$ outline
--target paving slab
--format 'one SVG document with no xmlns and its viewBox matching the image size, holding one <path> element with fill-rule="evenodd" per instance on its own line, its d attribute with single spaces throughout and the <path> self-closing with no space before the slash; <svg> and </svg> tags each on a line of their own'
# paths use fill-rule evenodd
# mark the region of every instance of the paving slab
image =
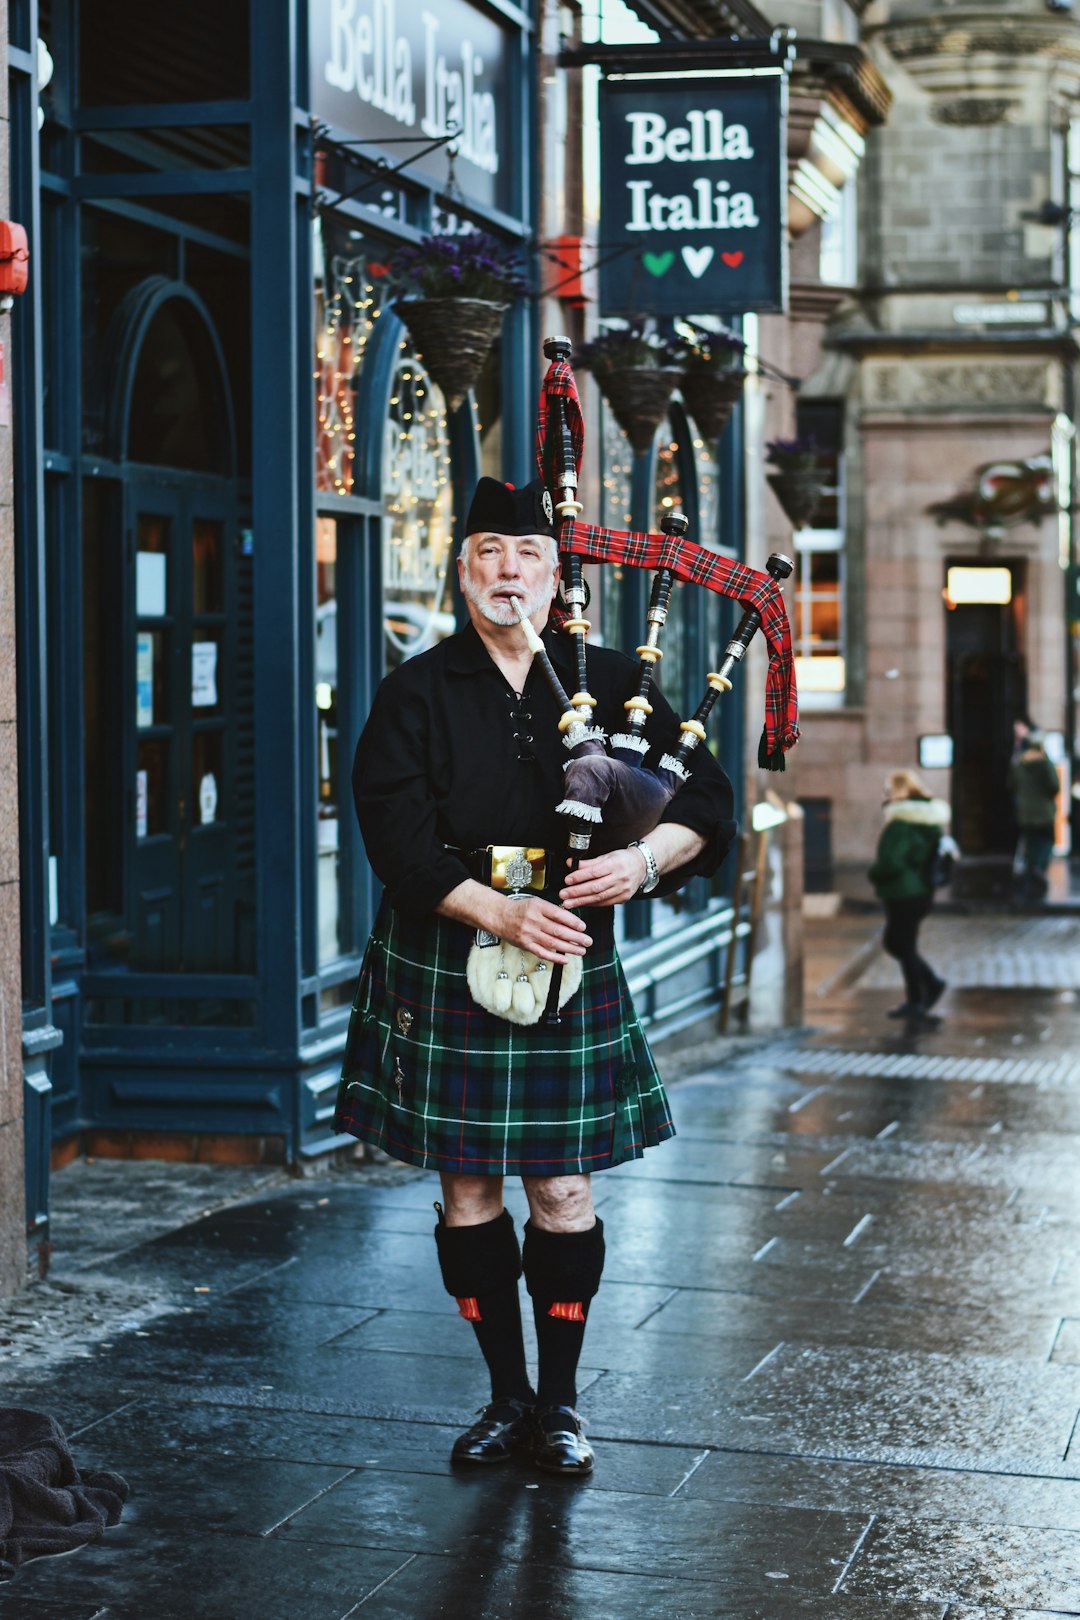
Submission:
<svg viewBox="0 0 1080 1620">
<path fill-rule="evenodd" d="M 680 1135 L 641 1161 L 594 1179 L 609 1244 L 604 1286 L 590 1314 L 578 1388 L 598 1462 L 589 1481 L 552 1481 L 520 1454 L 502 1468 L 461 1473 L 448 1460 L 453 1437 L 486 1397 L 486 1379 L 471 1334 L 441 1286 L 432 1243 L 437 1177 L 394 1165 L 345 1163 L 304 1176 L 170 1177 L 176 1166 L 112 1166 L 56 1176 L 59 1252 L 47 1285 L 0 1309 L 7 1402 L 54 1412 L 71 1438 L 78 1465 L 119 1469 L 134 1488 L 121 1525 L 75 1555 L 28 1564 L 0 1589 L 0 1620 L 428 1620 L 429 1616 L 546 1620 L 1044 1620 L 1080 1607 L 1080 1182 L 1080 1001 L 1060 970 L 1033 986 L 1032 968 L 1073 946 L 1031 917 L 994 920 L 978 940 L 978 964 L 953 972 L 942 1019 L 926 1030 L 899 1030 L 883 1016 L 895 997 L 881 973 L 835 975 L 819 997 L 811 980 L 809 1028 L 697 1051 L 693 1067 L 661 1054 Z M 932 919 L 940 961 L 973 947 L 963 919 Z M 528 1206 L 516 1184 L 506 1199 L 519 1227 Z M 522 1295 L 528 1352 L 534 1344 L 528 1298 Z"/>
</svg>

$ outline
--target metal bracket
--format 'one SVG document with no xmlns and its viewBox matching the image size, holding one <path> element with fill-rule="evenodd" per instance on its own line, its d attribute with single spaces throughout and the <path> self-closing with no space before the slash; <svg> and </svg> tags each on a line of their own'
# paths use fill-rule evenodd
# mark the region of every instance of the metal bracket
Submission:
<svg viewBox="0 0 1080 1620">
<path fill-rule="evenodd" d="M 374 139 L 361 138 L 342 141 L 334 137 L 329 126 L 313 121 L 311 130 L 313 146 L 321 144 L 343 150 L 355 148 L 424 143 L 421 150 L 394 166 L 382 157 L 372 160 L 359 157 L 359 161 L 368 165 L 372 171 L 361 184 L 332 198 L 328 193 L 313 191 L 311 205 L 312 216 L 325 206 L 337 206 L 344 202 L 352 200 L 386 179 L 403 173 L 414 164 L 443 147 L 451 148 L 461 135 L 461 127 L 455 123 L 450 123 L 445 134 L 428 141 L 423 137 L 390 137 Z M 449 154 L 452 158 L 455 154 L 452 149 Z"/>
</svg>

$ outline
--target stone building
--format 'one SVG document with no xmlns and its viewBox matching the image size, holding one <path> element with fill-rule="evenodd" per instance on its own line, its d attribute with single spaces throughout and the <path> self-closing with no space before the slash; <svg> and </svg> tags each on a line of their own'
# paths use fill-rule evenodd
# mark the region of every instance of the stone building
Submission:
<svg viewBox="0 0 1080 1620">
<path fill-rule="evenodd" d="M 1080 22 L 1053 0 L 953 5 L 879 0 L 844 10 L 892 95 L 888 119 L 868 129 L 858 185 L 858 229 L 848 264 L 827 267 L 834 289 L 803 293 L 805 266 L 823 263 L 832 223 L 813 223 L 794 240 L 791 318 L 762 320 L 762 350 L 804 381 L 797 394 L 768 403 L 768 431 L 823 428 L 838 454 L 836 497 L 797 540 L 800 562 L 796 625 L 800 640 L 804 727 L 793 779 L 808 812 L 810 879 L 827 888 L 832 857 L 865 864 L 878 832 L 882 777 L 889 768 L 924 766 L 927 783 L 953 804 L 954 828 L 966 855 L 1007 858 L 1013 838 L 1005 782 L 1015 719 L 1026 713 L 1050 733 L 1065 777 L 1075 735 L 1076 625 L 1066 623 L 1066 586 L 1076 593 L 1070 491 L 1073 464 L 1075 255 L 1069 208 L 1077 199 L 1073 110 L 1080 85 Z M 765 11 L 814 32 L 830 7 L 767 5 Z M 764 512 L 777 539 L 785 530 L 773 503 Z"/>
</svg>

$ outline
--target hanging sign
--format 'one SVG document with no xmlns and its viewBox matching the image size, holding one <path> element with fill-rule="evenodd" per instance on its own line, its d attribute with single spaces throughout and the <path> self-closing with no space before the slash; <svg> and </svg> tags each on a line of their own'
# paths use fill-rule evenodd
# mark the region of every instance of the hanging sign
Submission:
<svg viewBox="0 0 1080 1620">
<path fill-rule="evenodd" d="M 416 145 L 394 144 L 394 163 L 416 156 L 408 172 L 444 186 L 447 176 L 447 154 L 442 148 L 420 157 L 423 147 L 457 127 L 455 166 L 458 184 L 469 199 L 486 207 L 507 207 L 510 200 L 504 186 L 510 170 L 506 152 L 512 103 L 510 31 L 507 25 L 463 0 L 435 0 L 428 6 L 414 6 L 407 0 L 310 0 L 311 112 L 334 130 L 364 142 L 363 155 L 376 155 L 379 139 L 405 140 L 414 135 Z M 370 188 L 363 200 L 379 205 L 379 187 Z"/>
<path fill-rule="evenodd" d="M 631 75 L 604 79 L 600 86 L 601 167 L 601 312 L 613 316 L 732 314 L 777 311 L 784 310 L 784 122 L 786 83 L 782 68 Z"/>
</svg>

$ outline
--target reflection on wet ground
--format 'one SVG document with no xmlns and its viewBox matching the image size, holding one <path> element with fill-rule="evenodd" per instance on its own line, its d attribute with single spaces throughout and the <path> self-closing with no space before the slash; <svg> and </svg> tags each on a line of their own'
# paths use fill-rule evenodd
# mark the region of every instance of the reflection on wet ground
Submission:
<svg viewBox="0 0 1080 1620">
<path fill-rule="evenodd" d="M 872 961 L 856 983 L 808 998 L 808 1028 L 754 1050 L 717 1048 L 715 1064 L 672 1085 L 679 1136 L 637 1164 L 596 1179 L 608 1240 L 608 1271 L 587 1332 L 580 1402 L 599 1456 L 593 1479 L 568 1485 L 534 1474 L 524 1460 L 464 1479 L 450 1473 L 449 1442 L 485 1393 L 477 1352 L 438 1282 L 431 1241 L 433 1178 L 413 1172 L 345 1170 L 275 1187 L 114 1256 L 109 1275 L 133 1286 L 150 1276 L 168 1311 L 119 1328 L 76 1360 L 21 1367 L 5 1401 L 52 1410 L 71 1434 L 79 1463 L 124 1471 L 135 1491 L 122 1525 L 79 1555 L 27 1565 L 0 1594 L 0 1620 L 322 1620 L 450 1617 L 633 1620 L 1018 1620 L 1080 1612 L 1080 1257 L 1080 1012 L 1062 920 L 1023 918 L 971 930 L 969 918 L 932 919 L 926 944 L 951 981 L 937 1022 L 904 1029 L 884 1016 L 897 997 L 887 964 Z M 818 962 L 835 962 L 836 939 L 821 932 Z"/>
</svg>

